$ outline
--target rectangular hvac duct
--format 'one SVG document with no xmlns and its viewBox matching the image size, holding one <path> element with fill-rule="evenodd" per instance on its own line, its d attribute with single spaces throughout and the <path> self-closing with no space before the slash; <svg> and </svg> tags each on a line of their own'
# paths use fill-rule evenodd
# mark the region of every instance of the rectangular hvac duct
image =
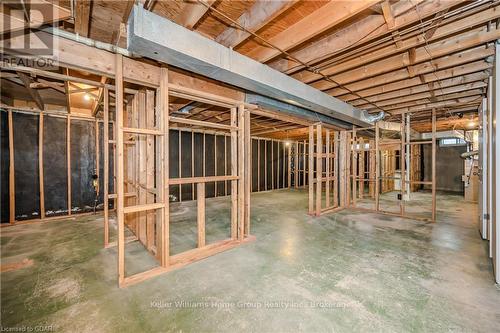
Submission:
<svg viewBox="0 0 500 333">
<path fill-rule="evenodd" d="M 142 56 L 160 61 L 252 92 L 323 114 L 330 117 L 364 127 L 371 125 L 364 119 L 364 111 L 355 108 L 349 104 L 333 97 L 254 60 L 240 54 L 216 42 L 176 24 L 139 6 L 135 5 L 129 18 L 128 27 L 128 50 Z"/>
</svg>

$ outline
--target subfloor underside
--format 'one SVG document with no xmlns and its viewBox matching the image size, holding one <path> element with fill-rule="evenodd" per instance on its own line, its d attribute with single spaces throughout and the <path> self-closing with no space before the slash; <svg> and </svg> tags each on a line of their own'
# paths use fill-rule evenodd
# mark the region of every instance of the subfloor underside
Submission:
<svg viewBox="0 0 500 333">
<path fill-rule="evenodd" d="M 1 326 L 8 327 L 50 325 L 57 331 L 111 332 L 166 331 L 202 332 L 248 330 L 264 332 L 275 331 L 476 331 L 493 332 L 500 327 L 500 289 L 494 283 L 491 263 L 487 256 L 487 243 L 481 240 L 478 231 L 476 205 L 464 202 L 460 196 L 438 195 L 438 222 L 433 224 L 379 214 L 348 210 L 315 218 L 307 215 L 307 192 L 303 190 L 282 190 L 252 195 L 251 233 L 257 237 L 256 241 L 124 289 L 118 289 L 116 248 L 103 249 L 102 215 L 90 216 L 50 222 L 9 227 L 1 230 L 1 265 L 32 260 L 32 264 L 1 274 Z M 195 202 L 176 203 L 171 229 L 172 253 L 195 247 L 196 215 Z M 207 242 L 217 241 L 229 235 L 229 201 L 225 198 L 207 199 Z M 138 242 L 126 244 L 127 275 L 152 267 L 156 263 Z M 112 240 L 117 236 L 113 229 Z"/>
</svg>

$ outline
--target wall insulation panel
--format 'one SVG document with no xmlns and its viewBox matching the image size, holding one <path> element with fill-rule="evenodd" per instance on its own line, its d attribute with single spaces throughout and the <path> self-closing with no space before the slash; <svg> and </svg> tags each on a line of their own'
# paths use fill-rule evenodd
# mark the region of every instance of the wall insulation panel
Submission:
<svg viewBox="0 0 500 333">
<path fill-rule="evenodd" d="M 180 162 L 181 162 L 180 167 L 182 177 L 192 177 L 192 156 L 193 158 L 192 149 L 192 132 L 180 131 L 180 143 L 181 147 Z M 193 184 L 182 184 L 181 187 L 181 201 L 193 199 Z"/>
<path fill-rule="evenodd" d="M 252 152 L 252 176 L 251 178 L 252 182 L 251 187 L 252 185 L 251 191 L 254 192 L 258 191 L 259 186 L 258 181 L 258 175 L 259 161 L 258 156 L 259 148 L 258 150 L 259 141 L 255 139 L 252 139 L 251 144 L 252 142 L 252 148 L 251 146 Z"/>
<path fill-rule="evenodd" d="M 67 132 L 67 119 L 55 117 L 44 117 L 43 159 L 45 199 L 45 204 L 46 216 L 65 215 L 68 213 L 67 176 L 67 146 L 66 142 Z"/>
<path fill-rule="evenodd" d="M 15 190 L 16 212 L 15 211 L 16 220 L 20 220 L 36 218 L 40 217 L 39 192 L 38 144 L 39 117 L 36 115 L 15 112 L 13 115 L 14 156 L 15 166 Z"/>
<path fill-rule="evenodd" d="M 259 191 L 262 191 L 266 189 L 266 174 L 267 166 L 265 162 L 266 154 L 266 148 L 267 146 L 266 141 L 262 140 L 258 140 L 259 144 L 260 154 L 259 175 L 258 174 L 259 180 Z"/>
<path fill-rule="evenodd" d="M 217 135 L 215 140 L 216 146 L 216 176 L 225 176 L 226 169 L 225 162 L 226 162 L 225 155 L 225 135 Z M 226 192 L 225 184 L 224 180 L 216 183 L 216 196 L 224 196 Z"/>
<path fill-rule="evenodd" d="M 71 203 L 73 212 L 83 212 L 93 210 L 95 195 L 92 176 L 96 173 L 96 167 L 95 123 L 91 121 L 71 119 L 71 133 L 70 137 L 71 143 L 71 192 L 72 198 Z"/>
<path fill-rule="evenodd" d="M 170 130 L 169 133 L 169 178 L 178 178 L 179 176 L 179 132 L 175 130 Z M 179 195 L 180 191 L 179 189 L 179 185 L 171 185 L 169 191 L 170 195 L 174 197 L 173 201 L 179 201 L 180 199 Z"/>
<path fill-rule="evenodd" d="M 215 176 L 215 139 L 213 135 L 209 135 L 205 134 L 205 176 L 207 177 L 211 176 Z M 206 183 L 206 197 L 211 197 L 215 196 L 215 182 Z"/>
<path fill-rule="evenodd" d="M 9 221 L 10 208 L 9 201 L 9 165 L 10 161 L 9 152 L 9 143 L 8 112 L 0 109 L 0 149 L 1 153 L 0 158 L 0 180 L 1 178 L 0 187 L 0 218 L 2 223 L 8 223 Z"/>
</svg>

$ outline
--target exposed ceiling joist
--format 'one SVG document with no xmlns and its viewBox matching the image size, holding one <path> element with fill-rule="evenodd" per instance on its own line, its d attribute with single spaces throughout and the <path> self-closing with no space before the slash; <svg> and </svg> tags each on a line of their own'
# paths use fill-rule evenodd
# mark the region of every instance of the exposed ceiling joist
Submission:
<svg viewBox="0 0 500 333">
<path fill-rule="evenodd" d="M 298 2 L 298 0 L 278 0 L 274 1 L 258 1 L 247 11 L 240 16 L 237 21 L 242 26 L 250 31 L 255 32 L 266 25 L 275 18 Z M 228 26 L 215 40 L 221 44 L 228 47 L 236 47 L 252 35 L 251 34 L 236 27 Z"/>
<path fill-rule="evenodd" d="M 466 97 L 475 96 L 479 95 L 484 94 L 484 90 L 479 88 L 477 89 L 471 89 L 464 91 L 436 96 L 435 101 L 430 100 L 429 98 L 425 98 L 411 101 L 403 102 L 385 107 L 384 109 L 390 113 L 394 110 L 400 109 L 404 107 L 410 107 L 424 105 L 432 102 L 433 103 L 441 102 L 445 101 L 454 100 Z"/>
<path fill-rule="evenodd" d="M 89 30 L 91 18 L 91 10 L 92 2 L 85 0 L 76 0 L 75 13 L 75 33 L 85 37 L 89 37 Z"/>
<path fill-rule="evenodd" d="M 349 1 L 334 0 L 328 3 L 306 17 L 275 36 L 269 39 L 268 42 L 285 51 L 294 47 L 348 19 L 379 2 L 381 0 Z M 253 49 L 246 55 L 260 62 L 266 62 L 279 55 L 280 51 L 265 46 L 261 46 Z"/>
<path fill-rule="evenodd" d="M 449 68 L 426 74 L 420 75 L 422 76 L 402 80 L 358 91 L 358 94 L 367 98 L 378 99 L 378 95 L 385 93 L 393 93 L 405 89 L 419 86 L 425 83 L 454 78 L 459 78 L 464 75 L 477 72 L 481 72 L 487 71 L 492 68 L 493 65 L 483 60 L 479 60 L 474 62 Z M 339 94 L 341 99 L 350 102 L 357 101 L 353 104 L 365 103 L 360 99 L 356 95 L 350 94 L 346 94 L 348 91 L 337 89 L 331 90 Z M 380 98 L 384 98 L 382 94 Z"/>
<path fill-rule="evenodd" d="M 435 70 L 446 68 L 455 67 L 465 63 L 471 62 L 482 59 L 494 54 L 494 49 L 482 46 L 446 56 L 416 65 L 413 68 L 416 75 L 434 73 Z M 405 67 L 404 69 L 402 69 L 376 76 L 372 78 L 361 80 L 345 85 L 348 88 L 352 91 L 358 91 L 385 84 L 411 78 Z M 333 96 L 341 95 L 347 92 L 345 89 L 339 88 L 333 88 L 327 92 Z M 322 83 L 323 81 L 311 86 L 321 89 L 321 88 L 328 89 L 328 85 Z"/>
<path fill-rule="evenodd" d="M 201 3 L 201 1 L 193 0 L 184 0 L 184 5 L 179 18 L 178 19 L 178 23 L 189 29 L 193 29 L 195 26 L 207 12 L 209 10 L 208 7 Z M 216 1 L 214 0 L 201 0 L 206 4 L 210 6 Z"/>
<path fill-rule="evenodd" d="M 390 32 L 382 15 L 370 15 L 350 25 L 336 33 L 324 37 L 319 40 L 314 42 L 307 46 L 291 53 L 295 57 L 307 63 L 314 64 L 333 56 L 358 44 L 372 41 L 379 37 Z M 424 2 L 423 0 L 415 0 L 413 1 L 400 1 L 392 6 L 392 12 L 397 18 L 394 26 L 392 30 L 398 29 L 404 26 L 418 22 L 422 19 L 434 14 L 438 11 L 451 7 L 460 3 L 460 0 L 456 0 L 444 1 L 446 0 Z M 292 73 L 303 68 L 296 63 L 287 59 L 279 59 L 268 64 L 281 72 Z M 419 6 L 419 12 L 412 10 L 415 6 Z"/>
<path fill-rule="evenodd" d="M 31 9 L 27 7 L 23 10 L 15 9 L 10 7 L 7 1 L 4 5 L 2 2 L 2 11 L 0 14 L 0 34 L 4 34 L 8 31 L 12 32 L 28 28 L 37 28 L 45 24 L 50 24 L 69 19 L 72 15 L 68 9 L 56 5 L 44 0 L 37 0 L 37 7 Z M 29 15 L 29 21 L 25 18 Z"/>
<path fill-rule="evenodd" d="M 412 69 L 415 73 L 405 73 L 410 77 L 426 73 L 435 68 L 446 68 L 448 59 L 466 54 L 472 52 L 477 52 L 469 50 L 472 48 L 500 38 L 500 30 L 494 30 L 489 32 L 485 31 L 478 33 L 474 31 L 453 39 L 447 39 L 441 42 L 415 49 L 414 61 L 410 60 L 410 54 L 404 53 L 391 57 L 363 66 L 357 70 L 345 72 L 331 77 L 342 85 L 354 82 L 358 83 L 367 78 L 386 73 L 394 74 L 399 69 L 412 65 Z M 331 82 L 323 80 L 312 84 L 316 89 L 325 90 L 335 88 L 335 84 Z M 462 51 L 462 53 L 456 53 Z"/>
<path fill-rule="evenodd" d="M 428 103 L 421 105 L 396 109 L 391 111 L 391 115 L 395 115 L 403 113 L 412 112 L 418 112 L 432 110 L 433 108 L 437 109 L 440 108 L 444 108 L 452 106 L 462 106 L 479 105 L 483 97 L 482 95 L 478 95 L 474 96 L 470 96 L 453 100 L 449 100 L 432 103 Z"/>
<path fill-rule="evenodd" d="M 423 93 L 427 93 L 429 90 L 429 84 L 435 82 L 433 81 L 427 83 L 414 86 L 372 96 L 367 98 L 369 100 L 374 103 L 377 103 L 383 106 L 384 102 L 399 100 L 399 98 L 403 98 L 416 95 Z M 470 74 L 462 75 L 446 79 L 440 80 L 439 83 L 434 85 L 434 90 L 438 89 L 442 90 L 464 85 L 472 82 L 481 81 L 487 79 L 489 75 L 486 71 L 481 71 Z M 352 100 L 350 103 L 361 108 L 367 108 L 371 105 L 365 103 L 363 100 Z"/>
<path fill-rule="evenodd" d="M 393 44 L 367 53 L 346 61 L 321 69 L 321 72 L 326 75 L 332 75 L 344 72 L 353 69 L 363 71 L 368 71 L 374 67 L 382 67 L 391 70 L 403 67 L 410 62 L 409 55 L 401 52 L 408 50 L 414 49 L 414 63 L 420 62 L 459 50 L 459 47 L 452 47 L 454 43 L 459 44 L 464 43 L 463 48 L 481 44 L 483 40 L 475 42 L 471 39 L 478 37 L 475 31 L 458 36 L 439 42 L 427 46 L 426 44 L 455 34 L 459 32 L 468 30 L 471 26 L 472 21 L 475 27 L 500 17 L 500 5 L 439 27 L 430 38 L 425 36 L 426 33 L 405 39 L 401 40 L 399 48 Z M 306 71 L 302 71 L 293 75 L 293 77 L 306 83 L 321 79 L 321 75 Z M 496 39 L 498 35 L 491 33 L 491 40 Z M 374 61 L 380 61 L 378 66 Z"/>
<path fill-rule="evenodd" d="M 391 6 L 389 0 L 384 0 L 381 5 L 384 18 L 385 21 L 387 25 L 388 30 L 392 29 L 393 28 L 395 24 L 394 17 Z"/>
<path fill-rule="evenodd" d="M 476 89 L 483 88 L 487 86 L 487 82 L 483 81 L 475 81 L 475 82 L 459 85 L 448 87 L 443 87 L 434 85 L 432 89 L 429 88 L 426 92 L 417 93 L 409 94 L 404 97 L 394 99 L 390 99 L 382 101 L 377 103 L 380 107 L 384 107 L 385 110 L 389 111 L 391 106 L 409 102 L 416 101 L 423 99 L 438 100 L 440 95 L 441 96 Z M 366 109 L 370 111 L 371 105 L 367 105 Z"/>
</svg>

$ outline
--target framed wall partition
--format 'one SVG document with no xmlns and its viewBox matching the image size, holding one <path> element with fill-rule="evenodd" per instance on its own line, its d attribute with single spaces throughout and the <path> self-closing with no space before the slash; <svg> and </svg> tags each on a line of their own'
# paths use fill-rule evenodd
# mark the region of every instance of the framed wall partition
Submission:
<svg viewBox="0 0 500 333">
<path fill-rule="evenodd" d="M 123 64 L 121 55 L 116 55 L 116 107 L 115 118 L 116 138 L 108 140 L 108 144 L 116 143 L 116 194 L 107 194 L 108 199 L 116 199 L 116 210 L 119 286 L 125 287 L 236 246 L 254 238 L 250 236 L 250 191 L 251 187 L 249 175 L 251 170 L 250 161 L 250 116 L 242 102 L 176 85 L 169 82 L 169 69 L 162 67 L 159 87 L 153 89 L 146 87 L 134 95 L 124 96 Z M 223 146 L 230 147 L 230 152 L 223 154 L 230 158 L 227 165 L 221 168 L 215 167 L 208 175 L 205 171 L 200 175 L 195 173 L 193 161 L 173 160 L 169 151 L 174 143 L 180 152 L 183 148 L 182 141 L 185 132 L 192 139 L 195 134 L 179 130 L 170 130 L 173 123 L 176 127 L 189 126 L 205 131 L 219 131 L 225 134 L 213 135 L 214 140 L 224 137 Z M 196 248 L 170 255 L 171 192 L 175 187 L 179 198 L 183 198 L 182 191 L 189 189 L 190 199 L 196 200 L 197 240 Z M 224 188 L 224 193 L 230 192 L 231 207 L 230 212 L 230 237 L 208 245 L 206 241 L 206 201 L 208 186 Z M 231 121 L 228 125 L 217 122 L 196 120 L 169 114 L 169 100 L 172 96 L 226 108 Z M 142 272 L 129 274 L 125 266 L 125 247 L 127 242 L 125 226 L 133 233 L 133 239 L 137 238 L 157 261 L 157 266 Z M 109 230 L 109 206 L 105 205 L 105 230 Z M 193 173 L 183 174 L 182 167 L 186 163 L 191 165 Z M 105 231 L 105 242 L 108 247 L 115 244 L 109 241 L 109 231 Z M 174 172 L 168 167 L 173 163 L 178 164 L 181 168 Z M 113 156 L 108 150 L 105 160 Z M 109 115 L 104 114 L 105 122 L 109 120 Z M 188 148 L 193 149 L 193 140 Z"/>
</svg>

